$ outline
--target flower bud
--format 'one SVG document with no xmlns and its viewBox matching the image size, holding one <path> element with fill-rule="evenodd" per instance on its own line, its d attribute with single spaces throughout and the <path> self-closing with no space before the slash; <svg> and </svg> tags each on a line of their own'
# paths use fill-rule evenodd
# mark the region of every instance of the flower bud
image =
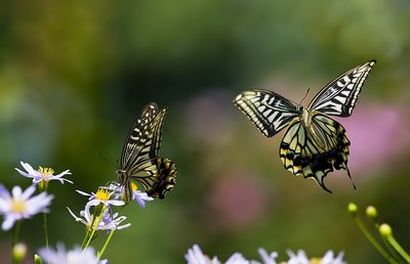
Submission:
<svg viewBox="0 0 410 264">
<path fill-rule="evenodd" d="M 366 215 L 370 218 L 376 218 L 377 216 L 377 211 L 375 207 L 373 206 L 368 206 L 366 209 Z"/>
<path fill-rule="evenodd" d="M 389 224 L 384 223 L 380 225 L 379 230 L 380 234 L 385 237 L 393 236 L 392 235 L 392 229 Z"/>
<path fill-rule="evenodd" d="M 349 203 L 348 206 L 348 211 L 351 213 L 355 214 L 357 212 L 358 208 L 358 206 L 354 203 Z"/>
<path fill-rule="evenodd" d="M 14 261 L 14 263 L 21 263 L 24 259 L 26 256 L 27 252 L 27 248 L 25 244 L 23 243 L 18 243 L 16 244 L 15 244 L 12 250 L 12 257 Z"/>
</svg>

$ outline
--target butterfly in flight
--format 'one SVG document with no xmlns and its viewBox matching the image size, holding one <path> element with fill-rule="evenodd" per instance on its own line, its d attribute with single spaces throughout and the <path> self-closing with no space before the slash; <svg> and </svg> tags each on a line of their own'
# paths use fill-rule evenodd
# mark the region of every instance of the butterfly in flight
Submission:
<svg viewBox="0 0 410 264">
<path fill-rule="evenodd" d="M 346 170 L 350 179 L 351 175 L 347 165 L 348 159 L 350 142 L 342 125 L 328 116 L 347 117 L 351 115 L 362 87 L 370 71 L 377 61 L 371 60 L 344 73 L 326 85 L 313 99 L 307 108 L 295 104 L 278 94 L 268 90 L 252 90 L 244 91 L 235 98 L 234 103 L 253 123 L 266 137 L 271 137 L 287 126 L 287 130 L 280 145 L 280 157 L 285 169 L 296 175 L 314 179 L 325 191 L 332 192 L 324 185 L 324 179 L 329 172 L 342 169 Z"/>
<path fill-rule="evenodd" d="M 118 176 L 118 181 L 124 192 L 124 201 L 129 202 L 132 198 L 132 192 L 131 181 L 134 180 L 143 188 L 150 197 L 163 199 L 167 193 L 176 185 L 176 170 L 174 164 L 170 159 L 161 157 L 159 153 L 162 134 L 162 127 L 167 110 L 167 108 L 159 109 L 157 103 L 149 103 L 143 110 L 141 114 L 136 120 L 132 126 L 126 138 L 119 163 L 119 168 L 116 172 Z"/>
</svg>

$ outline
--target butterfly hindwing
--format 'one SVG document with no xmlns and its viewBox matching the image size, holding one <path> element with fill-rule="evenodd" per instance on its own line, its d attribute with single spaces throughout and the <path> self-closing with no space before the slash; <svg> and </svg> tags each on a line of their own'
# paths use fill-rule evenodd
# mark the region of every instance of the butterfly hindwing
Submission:
<svg viewBox="0 0 410 264">
<path fill-rule="evenodd" d="M 324 179 L 328 173 L 336 169 L 346 169 L 350 175 L 347 165 L 349 152 L 349 147 L 350 143 L 346 135 L 345 130 L 341 124 L 323 114 L 318 113 L 312 116 L 312 122 L 309 127 L 299 121 L 292 122 L 284 136 L 280 146 L 280 157 L 282 162 L 287 170 L 296 175 L 301 175 L 305 178 L 313 178 L 325 191 L 331 192 L 324 184 Z"/>
<path fill-rule="evenodd" d="M 250 91 L 245 91 L 238 95 L 234 101 L 234 103 L 252 122 L 266 137 L 271 137 L 277 133 L 289 123 L 294 117 L 298 116 L 300 112 L 295 108 L 297 107 L 287 99 L 271 91 L 265 90 L 248 90 Z"/>
<path fill-rule="evenodd" d="M 344 117 L 350 116 L 358 99 L 359 94 L 364 83 L 370 71 L 376 62 L 375 60 L 371 60 L 354 68 L 346 72 L 329 83 L 317 94 L 309 105 L 308 109 L 322 112 L 326 114 Z"/>
</svg>

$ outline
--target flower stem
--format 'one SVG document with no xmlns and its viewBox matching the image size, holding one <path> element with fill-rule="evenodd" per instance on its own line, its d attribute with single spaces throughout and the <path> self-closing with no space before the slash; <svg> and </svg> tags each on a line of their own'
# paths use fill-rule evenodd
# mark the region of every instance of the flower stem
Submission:
<svg viewBox="0 0 410 264">
<path fill-rule="evenodd" d="M 94 237 L 94 235 L 101 220 L 103 213 L 102 213 L 106 208 L 103 207 L 101 211 L 95 211 L 98 213 L 94 213 L 93 221 L 92 222 L 90 226 L 91 230 L 89 229 L 86 234 L 86 236 L 82 244 L 82 248 L 84 249 L 89 246 L 90 243 Z M 96 215 L 98 216 L 95 216 Z"/>
<path fill-rule="evenodd" d="M 84 249 L 85 247 L 84 246 L 88 239 L 89 233 L 90 235 L 90 231 L 87 229 L 86 233 L 83 240 L 81 244 L 81 248 Z"/>
<path fill-rule="evenodd" d="M 44 211 L 43 216 L 43 224 L 45 239 L 45 243 L 47 249 L 49 247 L 48 238 L 48 228 L 47 219 L 47 215 Z"/>
<path fill-rule="evenodd" d="M 96 229 L 94 226 L 91 231 L 87 232 L 88 236 L 86 240 L 86 243 L 81 247 L 84 249 L 88 247 L 94 236 Z"/>
<path fill-rule="evenodd" d="M 398 262 L 391 257 L 383 248 L 377 241 L 370 233 L 366 228 L 362 222 L 356 214 L 354 217 L 354 220 L 358 226 L 361 231 L 365 236 L 379 252 L 389 263 L 393 264 L 397 264 Z"/>
<path fill-rule="evenodd" d="M 105 250 L 109 243 L 115 231 L 116 230 L 111 230 L 111 231 L 108 236 L 102 248 L 98 253 L 98 260 L 99 260 L 105 251 Z"/>
<path fill-rule="evenodd" d="M 14 234 L 12 244 L 12 248 L 14 248 L 14 247 L 18 241 L 19 233 L 20 232 L 21 220 L 19 222 L 18 220 L 14 229 Z"/>
<path fill-rule="evenodd" d="M 410 263 L 410 257 L 407 253 L 400 245 L 395 239 L 393 236 L 388 236 L 387 239 L 387 241 L 398 254 L 408 263 Z"/>
</svg>

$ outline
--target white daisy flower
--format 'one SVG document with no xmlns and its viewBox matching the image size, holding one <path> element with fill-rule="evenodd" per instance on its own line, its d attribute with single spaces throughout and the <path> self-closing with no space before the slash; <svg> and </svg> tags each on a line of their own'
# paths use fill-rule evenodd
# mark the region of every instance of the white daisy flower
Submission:
<svg viewBox="0 0 410 264">
<path fill-rule="evenodd" d="M 338 257 L 334 257 L 334 255 L 333 251 L 330 250 L 326 252 L 326 253 L 321 260 L 321 264 L 347 264 L 343 260 L 344 253 L 342 252 L 338 252 L 340 253 L 336 256 Z"/>
<path fill-rule="evenodd" d="M 118 216 L 118 213 L 111 214 L 110 215 L 109 210 L 105 210 L 104 214 L 101 220 L 95 229 L 98 230 L 119 230 L 127 228 L 132 224 L 129 223 L 121 225 L 122 222 L 126 220 L 126 216 Z M 81 222 L 82 223 L 89 229 L 91 229 L 93 224 L 97 224 L 92 222 L 94 221 L 94 217 L 90 212 L 90 208 L 86 206 L 84 210 L 80 211 L 80 216 L 82 217 L 77 217 L 72 211 L 71 209 L 67 207 L 68 210 L 70 214 L 74 217 L 77 222 Z"/>
<path fill-rule="evenodd" d="M 56 250 L 49 248 L 41 248 L 38 252 L 43 261 L 48 264 L 108 264 L 108 260 L 98 260 L 98 257 L 96 255 L 95 248 L 89 247 L 82 249 L 80 247 L 76 247 L 72 250 L 66 251 L 64 245 L 58 243 Z"/>
<path fill-rule="evenodd" d="M 213 257 L 211 260 L 207 255 L 203 254 L 199 246 L 195 244 L 192 248 L 188 250 L 187 254 L 185 254 L 185 258 L 187 262 L 187 264 L 218 264 L 222 263 L 216 258 L 218 257 Z"/>
<path fill-rule="evenodd" d="M 32 179 L 33 184 L 39 184 L 45 186 L 47 186 L 48 182 L 54 180 L 58 180 L 63 185 L 65 181 L 72 184 L 73 182 L 67 179 L 63 178 L 66 175 L 71 175 L 71 172 L 68 170 L 66 170 L 60 173 L 61 174 L 54 175 L 54 170 L 50 168 L 44 168 L 40 166 L 38 170 L 33 169 L 33 168 L 30 164 L 20 161 L 21 166 L 25 169 L 26 172 L 23 171 L 17 168 L 15 168 L 17 172 L 24 176 Z"/>
<path fill-rule="evenodd" d="M 333 251 L 327 251 L 323 258 L 313 258 L 309 259 L 303 250 L 298 250 L 297 254 L 289 250 L 287 252 L 289 256 L 289 260 L 288 260 L 287 264 L 312 264 L 316 263 L 325 264 L 345 264 L 347 263 L 343 261 L 343 252 L 340 252 L 336 258 L 334 258 L 334 254 Z"/>
<path fill-rule="evenodd" d="M 47 212 L 48 208 L 47 207 L 51 204 L 51 200 L 55 197 L 44 192 L 43 192 L 35 196 L 31 196 L 35 191 L 35 186 L 30 186 L 23 192 L 19 186 L 14 186 L 12 190 L 11 194 L 2 186 L 0 184 L 0 215 L 4 215 L 4 220 L 2 224 L 2 229 L 7 230 L 11 229 L 16 221 L 29 218 L 41 212 Z"/>
<path fill-rule="evenodd" d="M 95 206 L 99 206 L 97 205 L 102 204 L 108 207 L 112 205 L 115 206 L 121 206 L 125 204 L 125 202 L 116 198 L 115 197 L 115 192 L 103 188 L 99 188 L 97 192 L 96 193 L 90 192 L 92 193 L 87 193 L 80 190 L 75 190 L 81 195 L 89 197 L 88 200 L 89 200 L 86 205 L 86 207 Z"/>
<path fill-rule="evenodd" d="M 278 257 L 278 253 L 276 252 L 271 252 L 270 254 L 264 249 L 259 247 L 258 252 L 262 260 L 262 263 L 265 264 L 277 264 L 276 259 Z M 258 264 L 261 262 L 255 261 L 251 261 L 252 264 Z"/>
<path fill-rule="evenodd" d="M 250 261 L 244 258 L 242 254 L 238 253 L 234 253 L 225 263 L 226 264 L 250 264 Z"/>
</svg>

